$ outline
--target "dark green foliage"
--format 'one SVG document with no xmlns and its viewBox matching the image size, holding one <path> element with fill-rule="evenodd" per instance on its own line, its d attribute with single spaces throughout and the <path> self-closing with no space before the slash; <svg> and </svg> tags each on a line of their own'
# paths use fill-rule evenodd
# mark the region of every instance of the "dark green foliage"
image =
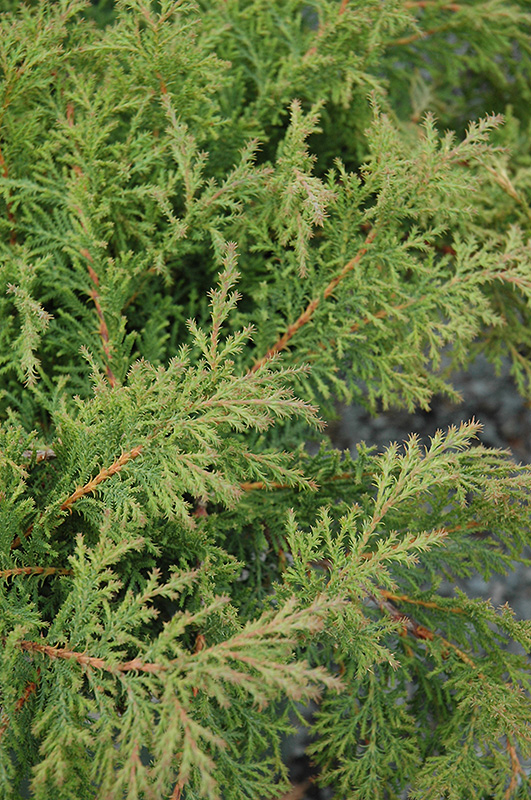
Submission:
<svg viewBox="0 0 531 800">
<path fill-rule="evenodd" d="M 333 451 L 324 431 L 338 398 L 378 408 L 428 406 L 436 391 L 455 396 L 451 373 L 483 351 L 494 366 L 509 358 L 518 390 L 531 400 L 531 313 L 529 91 L 531 24 L 527 1 L 443 3 L 436 0 L 211 0 L 0 2 L 0 574 L 0 797 L 43 800 L 142 800 L 280 798 L 290 786 L 280 747 L 297 702 L 317 701 L 311 749 L 322 782 L 342 798 L 530 799 L 525 761 L 531 757 L 530 624 L 488 603 L 442 592 L 442 581 L 508 571 L 530 541 L 528 504 L 531 471 L 476 441 L 482 427 L 474 421 L 435 435 L 427 448 L 414 437 L 379 454 L 362 444 L 354 456 Z M 321 443 L 313 456 L 305 445 L 311 438 Z"/>
</svg>

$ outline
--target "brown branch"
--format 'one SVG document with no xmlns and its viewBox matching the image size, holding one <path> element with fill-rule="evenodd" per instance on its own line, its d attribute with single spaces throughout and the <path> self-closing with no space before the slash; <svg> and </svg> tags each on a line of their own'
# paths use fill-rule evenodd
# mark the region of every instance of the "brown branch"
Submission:
<svg viewBox="0 0 531 800">
<path fill-rule="evenodd" d="M 23 640 L 17 643 L 21 650 L 32 653 L 39 653 L 46 656 L 52 660 L 60 659 L 70 661 L 74 661 L 82 666 L 105 671 L 114 674 L 132 671 L 151 673 L 165 672 L 169 669 L 168 665 L 161 664 L 150 662 L 145 662 L 138 658 L 133 659 L 127 662 L 120 663 L 113 665 L 109 664 L 102 658 L 90 656 L 85 653 L 44 644 L 40 642 Z"/>
<path fill-rule="evenodd" d="M 107 360 L 106 369 L 106 373 L 110 384 L 113 389 L 116 385 L 117 381 L 110 367 L 111 355 L 109 345 L 109 337 L 108 330 L 102 308 L 99 300 L 99 296 L 96 290 L 92 290 L 89 294 L 93 300 L 96 312 L 100 323 L 98 331 L 102 342 L 104 352 Z"/>
<path fill-rule="evenodd" d="M 461 530 L 464 528 L 476 528 L 480 527 L 480 522 L 470 521 L 464 526 L 456 526 L 453 528 L 447 528 L 443 527 L 437 530 L 439 533 L 443 533 L 447 535 L 454 532 Z M 372 552 L 365 552 L 360 554 L 360 557 L 367 560 L 373 558 L 375 554 Z M 392 549 L 396 549 L 399 545 L 393 545 Z M 347 550 L 346 554 L 349 555 L 350 551 Z M 322 565 L 324 562 L 318 562 Z"/>
<path fill-rule="evenodd" d="M 415 0 L 404 3 L 404 8 L 411 9 L 424 9 L 429 7 L 433 7 L 439 10 L 450 10 L 456 12 L 462 10 L 463 6 L 457 3 L 441 3 L 436 0 Z"/>
<path fill-rule="evenodd" d="M 159 81 L 159 86 L 161 93 L 163 96 L 168 94 L 168 91 L 167 86 L 161 74 L 162 73 L 156 72 L 156 76 Z"/>
<path fill-rule="evenodd" d="M 22 695 L 16 702 L 14 708 L 16 712 L 20 711 L 31 696 L 37 689 L 37 681 L 33 682 L 28 682 Z M 0 739 L 2 738 L 9 725 L 9 716 L 4 712 L 0 719 Z M 37 679 L 40 675 L 40 667 L 37 670 Z"/>
<path fill-rule="evenodd" d="M 440 3 L 435 0 L 410 0 L 404 4 L 404 8 L 416 10 L 431 8 L 443 11 L 450 11 L 456 13 L 462 10 L 463 6 L 458 3 Z M 388 43 L 389 47 L 408 45 L 418 40 L 446 30 L 451 27 L 449 23 L 412 34 L 398 39 Z"/>
<path fill-rule="evenodd" d="M 110 384 L 113 389 L 116 386 L 117 382 L 110 366 L 112 358 L 109 345 L 110 339 L 107 325 L 100 301 L 100 295 L 98 291 L 99 283 L 99 279 L 92 266 L 92 257 L 87 249 L 83 248 L 79 252 L 88 262 L 88 271 L 95 288 L 90 291 L 89 295 L 93 301 L 99 321 L 99 325 L 98 332 L 100 336 L 106 360 L 106 373 Z"/>
<path fill-rule="evenodd" d="M 268 484 L 262 481 L 255 481 L 253 482 L 244 482 L 240 483 L 240 488 L 246 492 L 258 490 L 283 489 L 288 489 L 293 487 L 286 484 L 275 482 Z"/>
<path fill-rule="evenodd" d="M 323 297 L 327 298 L 332 294 L 339 283 L 343 280 L 346 275 L 352 271 L 357 264 L 361 261 L 362 257 L 366 254 L 370 244 L 375 240 L 377 229 L 375 226 L 368 234 L 362 247 L 359 251 L 343 268 L 339 274 L 328 284 L 323 293 Z"/>
<path fill-rule="evenodd" d="M 360 329 L 363 325 L 367 325 L 373 322 L 374 319 L 382 319 L 391 315 L 395 312 L 397 312 L 407 308 L 425 299 L 425 295 L 419 298 L 414 298 L 392 307 L 388 309 L 382 309 L 376 312 L 370 317 L 366 316 L 359 322 L 353 324 L 350 329 L 350 332 L 354 332 Z"/>
<path fill-rule="evenodd" d="M 400 622 L 402 626 L 404 634 L 408 633 L 421 640 L 433 640 L 437 636 L 432 631 L 419 623 L 411 617 L 399 611 L 390 600 L 386 599 L 383 592 L 377 589 L 378 595 L 370 593 L 367 596 L 393 619 Z"/>
<path fill-rule="evenodd" d="M 411 635 L 418 639 L 430 641 L 439 640 L 445 644 L 447 648 L 451 649 L 462 661 L 475 670 L 481 679 L 486 679 L 486 676 L 480 671 L 472 658 L 454 644 L 441 635 L 435 633 L 431 630 L 420 624 L 413 618 L 399 611 L 393 603 L 385 597 L 385 592 L 378 589 L 378 596 L 370 593 L 368 595 L 373 601 L 393 619 L 400 622 L 403 628 L 403 633 Z"/>
<path fill-rule="evenodd" d="M 170 800 L 181 800 L 182 795 L 182 791 L 184 787 L 182 780 L 179 780 L 176 784 L 171 795 Z"/>
<path fill-rule="evenodd" d="M 451 26 L 447 24 L 435 27 L 406 36 L 387 43 L 387 47 L 404 46 L 412 43 L 418 40 L 423 39 L 438 33 L 448 30 Z"/>
<path fill-rule="evenodd" d="M 36 691 L 37 687 L 37 682 L 31 682 L 27 684 L 27 685 L 23 694 L 17 701 L 15 705 L 15 711 L 20 711 L 31 695 Z M 40 676 L 40 667 L 37 670 L 37 676 Z"/>
<path fill-rule="evenodd" d="M 143 445 L 138 445 L 131 450 L 122 454 L 110 467 L 104 468 L 93 478 L 83 486 L 77 488 L 61 505 L 59 509 L 71 511 L 71 507 L 75 501 L 86 495 L 95 491 L 100 483 L 122 470 L 125 465 L 130 461 L 140 456 L 143 450 Z"/>
<path fill-rule="evenodd" d="M 16 576 L 23 575 L 30 576 L 39 575 L 43 577 L 47 577 L 51 575 L 70 575 L 74 573 L 72 569 L 52 567 L 32 566 L 25 566 L 16 568 L 4 569 L 0 570 L 0 577 L 5 579 Z"/>
<path fill-rule="evenodd" d="M 140 280 L 138 287 L 129 298 L 125 303 L 123 307 L 123 311 L 129 308 L 143 291 L 150 275 L 157 273 L 157 267 L 151 267 L 146 269 L 143 275 Z"/>
<path fill-rule="evenodd" d="M 472 529 L 480 527 L 480 523 L 475 521 L 470 521 L 464 525 L 458 525 L 451 528 L 442 527 L 434 530 L 438 530 L 439 533 L 447 535 L 465 529 Z M 361 554 L 361 557 L 365 559 L 369 559 L 374 556 L 374 552 L 366 552 Z M 399 546 L 395 544 L 392 549 L 397 549 L 395 548 Z"/>
<path fill-rule="evenodd" d="M 7 729 L 9 725 L 9 719 L 8 715 L 4 712 L 0 718 L 0 740 L 1 740 Z"/>
<path fill-rule="evenodd" d="M 204 207 L 207 207 L 214 202 L 221 196 L 226 192 L 235 187 L 241 185 L 243 185 L 249 182 L 249 178 L 243 178 L 230 183 L 230 182 L 225 185 L 222 185 L 211 197 L 207 198 L 204 202 Z M 264 169 L 262 174 L 270 175 L 275 171 L 271 168 Z"/>
<path fill-rule="evenodd" d="M 379 590 L 381 596 L 385 597 L 388 600 L 395 602 L 403 602 L 420 606 L 431 609 L 437 609 L 442 611 L 461 614 L 465 610 L 459 607 L 445 608 L 434 602 L 430 601 L 425 601 L 413 598 L 407 595 L 398 595 L 386 590 Z"/>
<path fill-rule="evenodd" d="M 507 734 L 506 748 L 509 754 L 511 762 L 511 771 L 512 773 L 510 782 L 504 795 L 504 800 L 509 800 L 512 794 L 517 787 L 518 783 L 518 777 L 520 774 L 525 781 L 526 777 L 526 774 L 520 763 L 515 746 L 513 745 L 511 736 Z"/>
<path fill-rule="evenodd" d="M 11 551 L 17 548 L 21 545 L 21 538 L 17 535 L 13 540 L 10 547 Z M 31 523 L 24 532 L 24 536 L 27 540 L 31 534 L 34 527 L 34 523 Z M 42 518 L 42 512 L 40 516 Z"/>
<path fill-rule="evenodd" d="M 306 308 L 295 322 L 289 326 L 287 330 L 267 352 L 264 356 L 257 361 L 249 371 L 251 373 L 256 372 L 275 355 L 286 348 L 289 342 L 299 329 L 309 322 L 313 316 L 322 299 L 326 299 L 331 296 L 339 284 L 356 266 L 367 252 L 376 235 L 377 229 L 373 228 L 367 236 L 363 245 L 355 256 L 347 262 L 340 272 L 331 280 L 322 293 L 313 298 L 308 304 Z"/>
</svg>

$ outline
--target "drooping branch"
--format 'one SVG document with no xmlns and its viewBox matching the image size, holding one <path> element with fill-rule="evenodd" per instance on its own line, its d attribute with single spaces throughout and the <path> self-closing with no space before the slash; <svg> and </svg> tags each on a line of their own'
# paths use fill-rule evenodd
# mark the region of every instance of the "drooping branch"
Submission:
<svg viewBox="0 0 531 800">
<path fill-rule="evenodd" d="M 531 209 L 524 195 L 519 193 L 513 184 L 505 170 L 501 168 L 495 168 L 485 163 L 485 168 L 493 177 L 497 184 L 501 187 L 504 192 L 522 206 L 527 216 L 531 219 Z"/>
<path fill-rule="evenodd" d="M 404 4 L 404 8 L 414 10 L 423 10 L 427 8 L 431 8 L 442 11 L 449 11 L 456 14 L 464 8 L 461 4 L 452 2 L 448 3 L 442 2 L 437 2 L 437 0 L 410 0 Z M 406 46 L 418 40 L 426 38 L 437 33 L 446 31 L 452 26 L 448 23 L 442 25 L 402 37 L 388 43 L 387 47 L 402 46 Z"/>
</svg>

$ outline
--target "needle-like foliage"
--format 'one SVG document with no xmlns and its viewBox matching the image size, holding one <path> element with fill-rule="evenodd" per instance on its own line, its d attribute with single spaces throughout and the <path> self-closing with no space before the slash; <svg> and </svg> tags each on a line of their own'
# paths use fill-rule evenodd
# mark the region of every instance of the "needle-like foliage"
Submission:
<svg viewBox="0 0 531 800">
<path fill-rule="evenodd" d="M 457 397 L 451 373 L 483 352 L 495 368 L 508 359 L 518 391 L 531 400 L 531 174 L 529 157 L 531 20 L 527 1 L 347 0 L 119 0 L 0 1 L 0 797 L 4 800 L 248 800 L 280 798 L 291 788 L 281 749 L 301 705 L 313 701 L 311 754 L 322 785 L 351 800 L 513 800 L 531 797 L 530 623 L 452 588 L 463 577 L 508 572 L 530 543 L 531 470 L 480 444 L 481 424 L 472 419 L 422 442 L 415 434 L 377 454 L 368 442 L 349 454 L 332 449 L 325 430 L 338 399 L 378 408 L 428 408 L 435 392 Z"/>
</svg>

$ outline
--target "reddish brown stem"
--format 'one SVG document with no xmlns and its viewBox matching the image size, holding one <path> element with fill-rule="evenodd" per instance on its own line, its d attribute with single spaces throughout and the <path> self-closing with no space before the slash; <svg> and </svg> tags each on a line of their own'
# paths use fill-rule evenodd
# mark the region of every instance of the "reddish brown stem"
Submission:
<svg viewBox="0 0 531 800">
<path fill-rule="evenodd" d="M 16 702 L 14 708 L 16 712 L 20 711 L 31 696 L 37 689 L 38 684 L 36 682 L 28 682 L 22 695 Z M 9 726 L 9 717 L 4 713 L 1 718 L 0 723 L 0 740 Z M 40 677 L 40 667 L 37 670 L 37 677 Z"/>
<path fill-rule="evenodd" d="M 17 535 L 14 539 L 10 547 L 11 551 L 17 548 L 21 545 L 21 538 Z M 35 523 L 31 523 L 24 532 L 24 536 L 27 540 L 31 534 Z M 42 517 L 42 512 L 40 516 Z"/>
<path fill-rule="evenodd" d="M 509 800 L 511 796 L 518 786 L 518 777 L 520 774 L 525 781 L 526 775 L 519 760 L 515 747 L 512 741 L 512 738 L 508 733 L 507 738 L 506 748 L 511 761 L 511 779 L 504 796 L 504 800 Z"/>
<path fill-rule="evenodd" d="M 411 299 L 395 306 L 394 306 L 387 310 L 380 310 L 372 315 L 372 317 L 366 317 L 358 323 L 354 323 L 351 327 L 349 331 L 354 332 L 360 329 L 362 325 L 370 324 L 375 319 L 382 319 L 390 315 L 394 312 L 402 310 L 409 307 L 414 304 L 425 299 L 425 296 L 421 296 L 423 297 Z"/>
<path fill-rule="evenodd" d="M 455 3 L 440 3 L 435 0 L 413 0 L 404 4 L 404 7 L 408 9 L 422 9 L 430 7 L 435 7 L 436 9 L 449 10 L 456 12 L 460 11 L 462 9 L 462 5 Z"/>
<path fill-rule="evenodd" d="M 392 602 L 388 600 L 380 590 L 378 590 L 378 595 L 374 594 L 369 594 L 370 599 L 384 611 L 393 619 L 400 622 L 403 627 L 403 632 L 408 633 L 419 639 L 426 640 L 433 640 L 436 635 L 429 629 L 416 622 L 416 620 L 401 612 L 394 606 Z"/>
<path fill-rule="evenodd" d="M 51 575 L 69 575 L 73 574 L 73 570 L 64 568 L 33 566 L 27 566 L 18 568 L 4 569 L 0 570 L 0 578 L 8 578 L 21 575 L 31 576 L 35 575 L 39 575 L 43 577 L 47 577 Z"/>
<path fill-rule="evenodd" d="M 289 326 L 287 330 L 267 352 L 263 357 L 256 362 L 250 370 L 251 373 L 255 372 L 261 368 L 269 360 L 275 355 L 285 349 L 297 331 L 311 320 L 322 299 L 327 299 L 335 290 L 339 284 L 356 266 L 367 252 L 376 235 L 376 228 L 373 228 L 367 236 L 363 245 L 355 256 L 346 263 L 339 274 L 334 277 L 325 288 L 322 294 L 318 295 L 312 299 L 297 320 Z"/>
<path fill-rule="evenodd" d="M 381 590 L 377 590 L 378 594 L 372 594 L 368 595 L 375 603 L 393 619 L 400 622 L 403 627 L 403 635 L 409 634 L 418 639 L 432 641 L 437 639 L 444 643 L 449 650 L 453 650 L 460 660 L 476 671 L 478 677 L 485 680 L 485 675 L 478 669 L 477 665 L 470 656 L 444 637 L 421 625 L 411 617 L 402 613 L 385 597 L 385 593 Z"/>
<path fill-rule="evenodd" d="M 60 648 L 34 641 L 22 640 L 17 644 L 23 651 L 33 653 L 39 653 L 46 656 L 52 660 L 58 659 L 75 661 L 82 666 L 105 671 L 115 674 L 131 671 L 135 671 L 149 673 L 154 673 L 166 671 L 169 668 L 165 665 L 149 662 L 144 662 L 138 658 L 126 662 L 113 665 L 107 663 L 104 659 L 87 655 L 88 654 L 64 648 Z"/>
<path fill-rule="evenodd" d="M 159 87 L 162 95 L 167 95 L 168 93 L 167 86 L 161 74 L 162 73 L 156 72 L 156 76 L 159 81 Z"/>
<path fill-rule="evenodd" d="M 88 262 L 88 269 L 89 275 L 95 287 L 89 292 L 89 296 L 92 298 L 99 321 L 99 327 L 98 332 L 102 342 L 103 349 L 107 363 L 106 368 L 107 377 L 112 388 L 116 386 L 117 381 L 111 369 L 110 364 L 112 358 L 109 343 L 110 340 L 107 325 L 100 301 L 100 296 L 98 291 L 99 283 L 99 279 L 92 266 L 92 258 L 87 249 L 83 249 L 79 252 Z"/>
<path fill-rule="evenodd" d="M 130 461 L 137 458 L 143 452 L 143 445 L 139 445 L 129 451 L 124 453 L 108 468 L 104 468 L 92 479 L 83 486 L 77 488 L 61 505 L 59 509 L 71 511 L 71 507 L 75 501 L 88 494 L 94 492 L 99 484 L 113 475 L 121 471 L 126 464 Z"/>
<path fill-rule="evenodd" d="M 117 382 L 110 365 L 112 358 L 109 345 L 110 339 L 108 329 L 100 300 L 100 295 L 98 291 L 99 283 L 99 278 L 92 266 L 93 260 L 89 251 L 85 248 L 80 248 L 80 254 L 88 263 L 87 267 L 90 278 L 95 288 L 90 291 L 89 295 L 93 301 L 99 322 L 98 332 L 101 340 L 106 361 L 106 371 L 107 377 L 112 388 L 115 388 Z M 66 109 L 66 117 L 68 126 L 73 129 L 75 122 L 75 110 L 72 103 L 68 103 Z M 84 175 L 83 171 L 79 165 L 74 165 L 73 170 L 80 178 Z M 86 232 L 86 227 L 83 221 L 81 209 L 79 209 L 80 221 L 83 228 Z"/>
<path fill-rule="evenodd" d="M 117 473 L 130 461 L 138 457 L 141 453 L 143 449 L 143 445 L 138 445 L 130 451 L 122 454 L 110 467 L 102 469 L 97 475 L 83 486 L 76 489 L 60 506 L 60 510 L 68 510 L 71 514 L 71 507 L 75 501 L 88 494 L 95 491 L 100 483 Z M 20 537 L 16 536 L 11 545 L 11 550 L 18 548 L 21 543 Z M 35 524 L 31 523 L 24 534 L 25 538 L 29 538 Z"/>
<path fill-rule="evenodd" d="M 450 26 L 448 25 L 443 25 L 441 26 L 435 27 L 404 37 L 395 40 L 388 43 L 387 47 L 403 46 L 411 44 L 419 40 L 424 39 L 437 33 L 445 32 Z"/>
<path fill-rule="evenodd" d="M 175 786 L 171 796 L 169 800 L 181 800 L 182 795 L 182 791 L 184 787 L 183 781 L 179 780 Z"/>
<path fill-rule="evenodd" d="M 425 601 L 413 598 L 408 595 L 400 595 L 384 590 L 380 590 L 380 595 L 390 601 L 395 602 L 404 602 L 410 604 L 417 605 L 431 609 L 437 609 L 448 612 L 460 614 L 465 612 L 462 608 L 457 607 L 445 608 L 434 602 L 430 601 Z"/>
</svg>

